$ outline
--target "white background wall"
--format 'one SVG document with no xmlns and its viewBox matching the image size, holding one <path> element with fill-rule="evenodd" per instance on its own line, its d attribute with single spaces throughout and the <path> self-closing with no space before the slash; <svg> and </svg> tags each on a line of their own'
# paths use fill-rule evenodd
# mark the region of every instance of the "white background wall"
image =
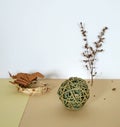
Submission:
<svg viewBox="0 0 120 127">
<path fill-rule="evenodd" d="M 88 37 L 90 42 L 94 42 L 98 34 L 104 26 L 108 26 L 109 28 L 106 35 L 106 39 L 103 48 L 105 49 L 105 53 L 99 54 L 97 64 L 96 62 L 97 70 L 98 74 L 96 78 L 120 78 L 120 60 L 119 56 L 120 52 L 120 1 L 118 0 L 0 0 L 0 77 L 9 77 L 8 72 L 9 71 L 14 74 L 18 72 L 30 72 L 39 71 L 44 74 L 48 77 L 55 78 L 67 78 L 71 76 L 78 76 L 84 78 L 88 78 L 88 74 L 86 70 L 83 66 L 82 60 L 83 58 L 81 54 L 83 50 L 82 47 L 84 45 L 80 31 L 79 24 L 81 21 L 85 23 L 88 33 Z"/>
</svg>

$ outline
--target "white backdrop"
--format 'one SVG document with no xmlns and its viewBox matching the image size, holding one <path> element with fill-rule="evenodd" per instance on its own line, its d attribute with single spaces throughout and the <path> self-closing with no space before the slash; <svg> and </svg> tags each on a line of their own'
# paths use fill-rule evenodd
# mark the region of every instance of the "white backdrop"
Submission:
<svg viewBox="0 0 120 127">
<path fill-rule="evenodd" d="M 95 78 L 120 78 L 120 60 L 119 56 L 120 52 L 120 1 L 118 0 L 0 0 L 0 77 L 9 77 L 8 72 L 9 71 L 14 74 L 18 72 L 30 72 L 39 71 L 45 75 L 50 78 L 67 78 L 71 76 L 76 76 L 84 78 L 89 78 L 86 70 L 83 66 L 82 60 L 83 58 L 81 54 L 83 50 L 82 47 L 84 45 L 80 31 L 79 24 L 81 21 L 85 23 L 88 33 L 88 37 L 90 42 L 94 42 L 97 38 L 98 34 L 104 26 L 110 27 L 106 34 L 106 39 L 103 47 L 105 50 L 105 52 L 98 55 L 98 60 L 96 64 L 98 74 Z"/>
</svg>

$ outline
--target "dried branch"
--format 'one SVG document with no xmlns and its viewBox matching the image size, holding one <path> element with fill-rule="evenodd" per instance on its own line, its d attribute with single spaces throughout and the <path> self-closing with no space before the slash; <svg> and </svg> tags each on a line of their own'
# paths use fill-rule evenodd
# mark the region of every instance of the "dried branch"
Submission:
<svg viewBox="0 0 120 127">
<path fill-rule="evenodd" d="M 82 21 L 80 24 L 80 27 L 83 38 L 84 43 L 85 41 L 84 48 L 85 49 L 83 53 L 82 53 L 84 58 L 85 58 L 83 61 L 85 64 L 86 69 L 90 72 L 91 82 L 90 80 L 91 87 L 93 84 L 93 80 L 96 75 L 97 74 L 95 65 L 96 57 L 97 54 L 104 51 L 102 48 L 103 42 L 104 44 L 105 36 L 104 38 L 105 33 L 108 28 L 106 27 L 103 28 L 98 36 L 98 40 L 95 42 L 94 43 L 94 47 L 90 46 L 88 43 L 87 35 L 87 31 L 85 30 L 85 26 L 84 28 Z"/>
</svg>

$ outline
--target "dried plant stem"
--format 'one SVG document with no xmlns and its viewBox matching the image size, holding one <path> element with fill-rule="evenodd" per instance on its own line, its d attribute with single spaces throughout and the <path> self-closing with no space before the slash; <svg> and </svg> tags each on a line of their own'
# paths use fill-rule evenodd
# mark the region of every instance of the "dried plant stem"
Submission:
<svg viewBox="0 0 120 127">
<path fill-rule="evenodd" d="M 95 77 L 97 73 L 95 67 L 96 55 L 101 52 L 103 52 L 103 49 L 101 49 L 103 43 L 105 38 L 104 39 L 104 35 L 106 31 L 108 28 L 106 27 L 104 27 L 98 36 L 98 41 L 94 42 L 94 47 L 90 46 L 88 42 L 87 36 L 87 32 L 84 27 L 81 21 L 80 25 L 81 31 L 83 38 L 84 43 L 85 41 L 84 49 L 86 50 L 82 53 L 85 58 L 83 61 L 85 64 L 85 66 L 90 73 L 90 82 L 91 86 L 93 85 L 94 77 Z"/>
</svg>

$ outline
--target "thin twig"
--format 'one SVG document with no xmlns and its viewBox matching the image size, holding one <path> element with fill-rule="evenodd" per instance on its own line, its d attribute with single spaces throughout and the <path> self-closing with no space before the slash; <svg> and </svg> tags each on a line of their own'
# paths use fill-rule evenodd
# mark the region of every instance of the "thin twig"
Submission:
<svg viewBox="0 0 120 127">
<path fill-rule="evenodd" d="M 97 73 L 96 70 L 95 66 L 96 56 L 97 54 L 104 51 L 101 47 L 102 47 L 103 44 L 105 39 L 104 37 L 105 33 L 108 28 L 106 27 L 104 27 L 98 36 L 98 41 L 94 42 L 94 47 L 90 46 L 88 42 L 87 35 L 87 31 L 85 30 L 85 26 L 84 28 L 82 21 L 80 24 L 80 27 L 83 38 L 84 43 L 85 41 L 84 49 L 85 49 L 83 53 L 82 53 L 85 58 L 83 61 L 85 64 L 85 66 L 90 73 L 91 80 L 90 83 L 92 87 L 93 83 L 93 80 Z"/>
</svg>

